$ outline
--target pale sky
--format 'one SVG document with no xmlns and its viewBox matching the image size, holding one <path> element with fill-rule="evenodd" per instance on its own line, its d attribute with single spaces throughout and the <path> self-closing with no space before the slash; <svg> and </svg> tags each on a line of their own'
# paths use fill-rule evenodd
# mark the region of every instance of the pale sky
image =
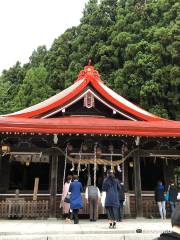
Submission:
<svg viewBox="0 0 180 240">
<path fill-rule="evenodd" d="M 80 19 L 82 15 L 83 10 L 88 0 L 0 0 L 0 74 L 3 69 L 7 69 L 13 66 L 19 60 L 22 64 L 28 62 L 29 58 L 35 48 L 36 50 L 38 46 L 45 45 L 49 48 L 53 42 L 53 40 L 63 33 L 68 27 L 76 26 L 80 23 Z"/>
</svg>

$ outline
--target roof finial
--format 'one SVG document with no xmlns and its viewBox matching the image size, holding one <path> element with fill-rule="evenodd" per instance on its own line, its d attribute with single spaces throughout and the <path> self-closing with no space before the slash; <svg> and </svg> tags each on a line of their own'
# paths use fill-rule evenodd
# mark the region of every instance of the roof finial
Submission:
<svg viewBox="0 0 180 240">
<path fill-rule="evenodd" d="M 88 66 L 91 66 L 92 62 L 92 60 L 90 58 L 88 61 Z"/>
</svg>

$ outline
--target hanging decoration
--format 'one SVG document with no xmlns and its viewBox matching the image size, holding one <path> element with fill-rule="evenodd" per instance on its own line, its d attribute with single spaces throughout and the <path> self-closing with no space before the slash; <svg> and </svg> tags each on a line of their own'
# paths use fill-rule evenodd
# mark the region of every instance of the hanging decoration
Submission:
<svg viewBox="0 0 180 240">
<path fill-rule="evenodd" d="M 88 165 L 88 175 L 87 186 L 90 186 L 91 184 L 91 178 L 90 169 L 90 165 Z"/>
<path fill-rule="evenodd" d="M 102 153 L 102 151 L 100 147 L 97 147 L 96 150 L 96 156 L 100 157 Z"/>
<path fill-rule="evenodd" d="M 112 166 L 113 159 L 112 155 L 114 150 L 114 147 L 111 143 L 111 146 L 110 144 L 108 148 L 111 154 L 110 156 L 111 166 L 111 170 L 113 170 L 113 164 Z"/>
<path fill-rule="evenodd" d="M 81 144 L 80 151 L 79 152 L 79 156 L 78 169 L 78 175 L 79 177 L 79 173 L 81 169 L 81 165 L 82 153 L 82 148 L 83 144 Z"/>
<path fill-rule="evenodd" d="M 109 151 L 112 152 L 114 151 L 114 147 L 111 143 L 108 147 Z"/>
<path fill-rule="evenodd" d="M 63 180 L 63 186 L 65 181 L 65 176 L 67 163 L 68 149 L 68 143 L 65 150 L 65 160 L 64 167 Z"/>
<path fill-rule="evenodd" d="M 91 108 L 95 106 L 94 101 L 94 97 L 92 93 L 91 92 L 87 92 L 87 93 L 84 97 L 84 106 L 87 108 Z"/>
<path fill-rule="evenodd" d="M 122 172 L 122 170 L 119 164 L 117 167 L 117 171 L 120 172 Z"/>
<path fill-rule="evenodd" d="M 128 152 L 128 149 L 127 144 L 123 144 L 122 147 L 122 152 L 123 156 L 126 156 Z"/>
<path fill-rule="evenodd" d="M 87 163 L 86 165 L 85 163 L 84 168 L 81 169 L 82 173 L 83 172 L 87 169 Z"/>
<path fill-rule="evenodd" d="M 117 166 L 121 164 L 127 159 L 131 156 L 133 156 L 131 155 L 139 149 L 134 149 L 130 152 L 124 157 L 120 160 L 116 160 L 112 162 L 112 166 Z M 111 162 L 108 160 L 104 159 L 100 159 L 96 157 L 96 164 L 101 165 L 111 166 Z M 88 159 L 81 159 L 81 163 L 82 165 L 87 164 L 94 164 L 94 158 L 90 158 Z M 79 159 L 75 159 L 69 156 L 67 156 L 67 160 L 71 162 L 73 164 L 71 165 L 76 164 L 80 163 L 79 162 Z M 61 150 L 62 154 L 64 154 L 63 150 Z"/>
<path fill-rule="evenodd" d="M 86 144 L 84 143 L 83 142 L 82 147 L 83 152 L 86 152 L 88 148 Z"/>
<path fill-rule="evenodd" d="M 72 163 L 72 168 L 70 170 L 71 172 L 75 171 L 75 166 L 73 162 Z"/>
<path fill-rule="evenodd" d="M 103 168 L 104 170 L 105 173 L 107 170 L 107 168 L 105 164 Z"/>
<path fill-rule="evenodd" d="M 169 159 L 165 158 L 166 165 L 168 166 L 168 160 Z"/>
<path fill-rule="evenodd" d="M 96 174 L 97 168 L 96 170 L 97 165 L 97 161 L 96 163 L 97 157 L 97 143 L 95 143 L 94 148 L 94 186 L 96 186 Z"/>
<path fill-rule="evenodd" d="M 67 145 L 67 152 L 69 152 L 67 153 L 72 152 L 73 148 L 73 147 L 69 142 Z"/>
<path fill-rule="evenodd" d="M 25 163 L 26 166 L 28 167 L 30 164 L 32 160 L 32 155 L 31 157 L 27 157 Z"/>
</svg>

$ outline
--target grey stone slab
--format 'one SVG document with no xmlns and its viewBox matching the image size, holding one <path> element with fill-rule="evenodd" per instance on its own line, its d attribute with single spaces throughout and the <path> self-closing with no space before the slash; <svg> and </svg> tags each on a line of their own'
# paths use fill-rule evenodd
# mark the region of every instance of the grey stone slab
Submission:
<svg viewBox="0 0 180 240">
<path fill-rule="evenodd" d="M 95 239 L 100 240 L 152 240 L 158 236 L 157 234 L 129 234 L 125 235 L 121 234 L 70 234 L 66 235 L 62 234 L 57 234 L 59 235 L 38 235 L 40 236 L 34 235 L 16 235 L 0 236 L 0 240 L 97 240 Z"/>
<path fill-rule="evenodd" d="M 159 235 L 160 234 L 156 235 L 158 234 L 134 234 L 128 235 L 130 234 L 126 235 L 125 235 L 123 240 L 152 240 L 158 237 Z"/>
<path fill-rule="evenodd" d="M 0 240 L 47 240 L 48 238 L 47 236 L 43 236 L 37 235 L 39 236 L 32 235 L 34 236 L 30 235 L 29 236 L 27 235 L 9 235 L 5 236 L 0 236 Z"/>
<path fill-rule="evenodd" d="M 52 236 L 48 236 L 48 240 L 123 240 L 125 239 L 123 235 L 113 234 L 108 235 L 106 234 L 87 234 L 89 235 L 83 234 L 85 235 L 62 235 Z"/>
</svg>

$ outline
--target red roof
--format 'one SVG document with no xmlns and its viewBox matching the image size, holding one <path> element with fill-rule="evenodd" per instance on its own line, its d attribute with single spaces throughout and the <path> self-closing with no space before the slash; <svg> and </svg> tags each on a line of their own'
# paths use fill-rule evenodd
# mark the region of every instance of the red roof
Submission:
<svg viewBox="0 0 180 240">
<path fill-rule="evenodd" d="M 49 111 L 64 104 L 80 94 L 86 88 L 88 84 L 91 84 L 98 93 L 108 101 L 119 108 L 135 116 L 140 119 L 147 121 L 157 121 L 161 120 L 161 118 L 150 113 L 132 103 L 116 93 L 105 85 L 100 78 L 99 73 L 95 70 L 94 70 L 93 66 L 86 66 L 80 73 L 77 79 L 73 85 L 54 96 L 42 102 L 28 108 L 19 111 L 14 113 L 8 114 L 5 116 L 12 116 L 30 118 L 34 118 L 41 114 L 44 114 Z"/>
<path fill-rule="evenodd" d="M 134 136 L 132 135 L 141 136 L 157 136 L 161 137 L 165 136 L 174 137 L 180 137 L 180 122 L 170 121 L 156 121 L 150 122 L 140 121 L 120 120 L 109 118 L 93 116 L 72 116 L 70 117 L 55 118 L 41 119 L 29 119 L 25 118 L 5 117 L 0 117 L 0 128 L 1 132 L 12 132 L 45 133 L 59 133 L 86 134 L 98 134 L 127 135 Z"/>
<path fill-rule="evenodd" d="M 104 134 L 121 135 L 154 136 L 180 137 L 180 122 L 166 120 L 161 118 L 146 111 L 135 105 L 116 93 L 105 85 L 102 81 L 98 72 L 91 66 L 86 66 L 80 73 L 77 79 L 73 85 L 54 96 L 40 103 L 20 111 L 2 116 L 0 116 L 0 132 L 19 132 L 42 133 L 62 133 L 85 134 Z M 49 112 L 53 111 L 53 109 L 61 108 L 66 104 L 77 98 L 85 91 L 88 85 L 91 85 L 94 90 L 105 100 L 116 108 L 128 113 L 141 121 L 122 120 L 111 118 L 92 116 L 74 116 L 54 118 L 47 118 Z"/>
</svg>

